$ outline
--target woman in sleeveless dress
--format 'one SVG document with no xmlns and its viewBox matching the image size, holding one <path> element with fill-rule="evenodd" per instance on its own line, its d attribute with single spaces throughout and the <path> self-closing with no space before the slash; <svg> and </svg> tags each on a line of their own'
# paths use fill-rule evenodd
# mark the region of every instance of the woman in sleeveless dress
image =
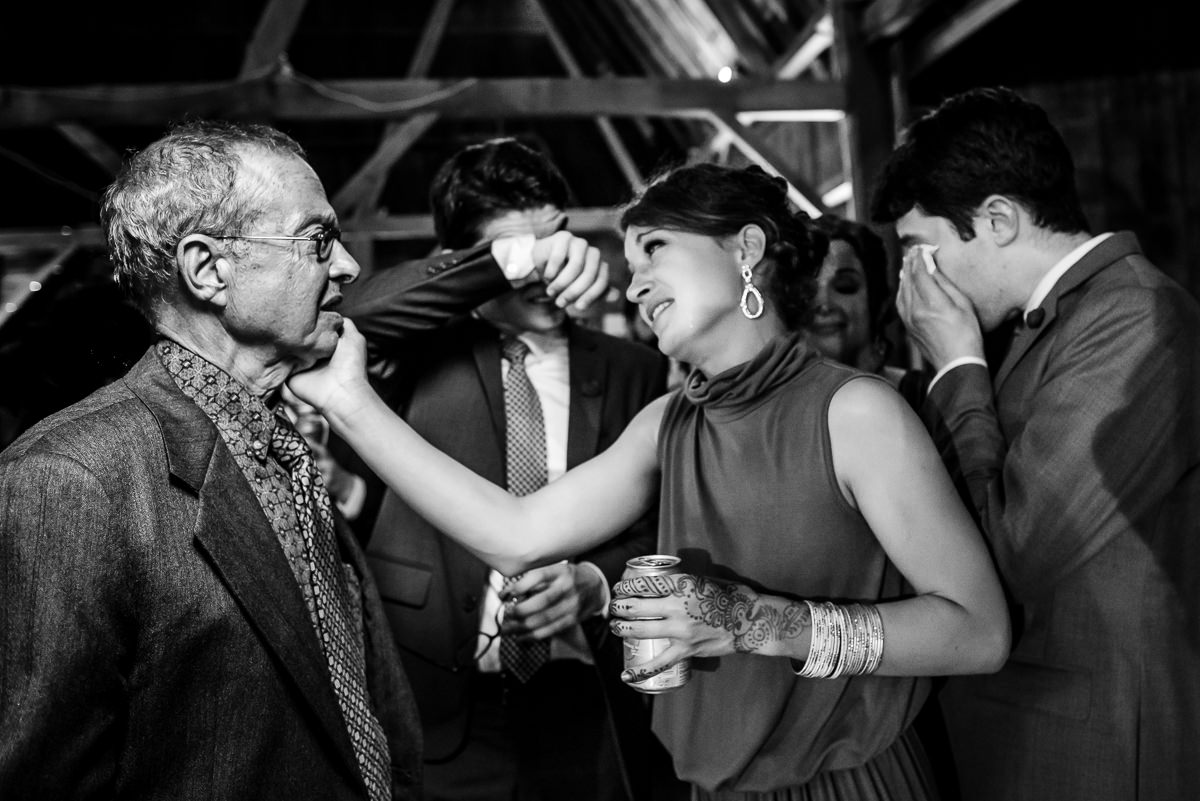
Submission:
<svg viewBox="0 0 1200 801">
<path fill-rule="evenodd" d="M 926 676 L 996 671 L 1007 654 L 1010 630 L 1001 590 L 984 545 L 918 418 L 884 380 L 826 360 L 806 345 L 800 329 L 828 241 L 789 208 L 784 183 L 759 170 L 697 165 L 678 169 L 655 181 L 624 210 L 625 252 L 633 276 L 627 293 L 653 330 L 663 353 L 695 366 L 683 388 L 646 406 L 611 448 L 530 496 L 512 496 L 425 444 L 374 395 L 363 376 L 362 340 L 350 323 L 329 366 L 292 379 L 292 390 L 317 407 L 388 484 L 434 524 L 508 576 L 580 552 L 626 528 L 657 500 L 660 508 L 659 552 L 681 556 L 683 572 L 669 577 L 623 579 L 614 589 L 609 626 L 622 638 L 670 638 L 670 648 L 622 678 L 639 682 L 685 657 L 691 657 L 691 681 L 654 699 L 654 727 L 697 799 L 924 799 L 936 797 L 925 757 L 909 726 L 929 690 Z M 535 629 L 541 610 L 518 600 L 527 589 L 515 583 L 511 605 Z"/>
</svg>

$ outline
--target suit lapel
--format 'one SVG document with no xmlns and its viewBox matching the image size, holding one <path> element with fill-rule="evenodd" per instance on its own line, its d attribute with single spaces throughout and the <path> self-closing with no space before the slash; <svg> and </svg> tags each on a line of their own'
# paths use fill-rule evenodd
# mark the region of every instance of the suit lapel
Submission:
<svg viewBox="0 0 1200 801">
<path fill-rule="evenodd" d="M 492 328 L 490 334 L 480 334 L 475 340 L 473 355 L 488 408 L 490 412 L 500 454 L 504 454 L 507 428 L 506 423 L 501 365 L 501 355 L 498 336 Z"/>
<path fill-rule="evenodd" d="M 607 377 L 607 362 L 602 357 L 594 339 L 587 330 L 576 326 L 568 326 L 570 392 L 570 404 L 568 424 L 567 469 L 573 468 L 597 453 L 605 384 Z"/>
<path fill-rule="evenodd" d="M 1087 253 L 1060 278 L 1040 306 L 1045 312 L 1045 317 L 1039 328 L 1031 329 L 1018 325 L 1010 348 L 996 375 L 994 384 L 998 391 L 1025 355 L 1053 326 L 1058 314 L 1058 306 L 1060 299 L 1077 290 L 1096 274 L 1118 260 L 1140 253 L 1140 247 L 1135 236 L 1127 231 L 1113 235 Z"/>
<path fill-rule="evenodd" d="M 294 576 L 253 491 L 208 417 L 175 386 L 151 349 L 130 374 L 129 385 L 157 418 L 164 438 L 170 472 L 199 495 L 199 510 L 194 535 L 196 542 L 267 647 L 296 686 L 298 696 L 310 705 L 338 751 L 357 774 L 357 763 L 329 677 L 328 668 Z"/>
</svg>

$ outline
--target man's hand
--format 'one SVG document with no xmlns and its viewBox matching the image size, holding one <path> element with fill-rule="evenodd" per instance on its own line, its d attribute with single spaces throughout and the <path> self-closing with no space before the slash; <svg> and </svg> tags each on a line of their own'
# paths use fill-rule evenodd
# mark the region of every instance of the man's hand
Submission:
<svg viewBox="0 0 1200 801">
<path fill-rule="evenodd" d="M 601 258 L 600 250 L 585 240 L 566 231 L 559 231 L 547 237 L 535 240 L 531 254 L 536 278 L 547 284 L 547 294 L 554 299 L 559 309 L 574 304 L 576 309 L 582 310 L 604 295 L 608 288 L 608 266 Z"/>
<path fill-rule="evenodd" d="M 501 632 L 504 637 L 515 637 L 519 640 L 542 640 L 561 633 L 602 609 L 604 597 L 602 576 L 598 571 L 575 564 L 561 562 L 527 571 L 500 596 L 507 606 Z"/>
<path fill-rule="evenodd" d="M 919 248 L 913 247 L 905 254 L 900 272 L 900 281 L 897 294 L 897 308 L 908 333 L 916 343 L 935 371 L 956 359 L 964 357 L 984 358 L 982 333 L 970 300 L 939 270 L 929 273 Z"/>
</svg>

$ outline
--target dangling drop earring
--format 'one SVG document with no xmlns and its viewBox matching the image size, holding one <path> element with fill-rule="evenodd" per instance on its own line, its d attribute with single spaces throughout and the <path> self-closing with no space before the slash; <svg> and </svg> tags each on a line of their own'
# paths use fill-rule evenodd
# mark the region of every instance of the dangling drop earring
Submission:
<svg viewBox="0 0 1200 801">
<path fill-rule="evenodd" d="M 764 308 L 763 298 L 759 290 L 754 284 L 752 270 L 748 264 L 743 264 L 740 268 L 741 276 L 744 283 L 743 291 L 740 300 L 740 310 L 747 319 L 756 319 L 762 315 Z M 756 307 L 753 313 L 750 308 L 750 300 L 752 296 Z"/>
</svg>

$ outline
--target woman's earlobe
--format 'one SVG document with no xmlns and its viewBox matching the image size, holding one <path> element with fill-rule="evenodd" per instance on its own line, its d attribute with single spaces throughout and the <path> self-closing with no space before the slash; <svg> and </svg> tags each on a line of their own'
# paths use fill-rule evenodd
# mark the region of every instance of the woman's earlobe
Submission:
<svg viewBox="0 0 1200 801">
<path fill-rule="evenodd" d="M 756 224 L 747 224 L 741 229 L 738 239 L 740 251 L 740 262 L 754 266 L 764 258 L 767 246 L 766 235 L 762 228 Z"/>
</svg>

